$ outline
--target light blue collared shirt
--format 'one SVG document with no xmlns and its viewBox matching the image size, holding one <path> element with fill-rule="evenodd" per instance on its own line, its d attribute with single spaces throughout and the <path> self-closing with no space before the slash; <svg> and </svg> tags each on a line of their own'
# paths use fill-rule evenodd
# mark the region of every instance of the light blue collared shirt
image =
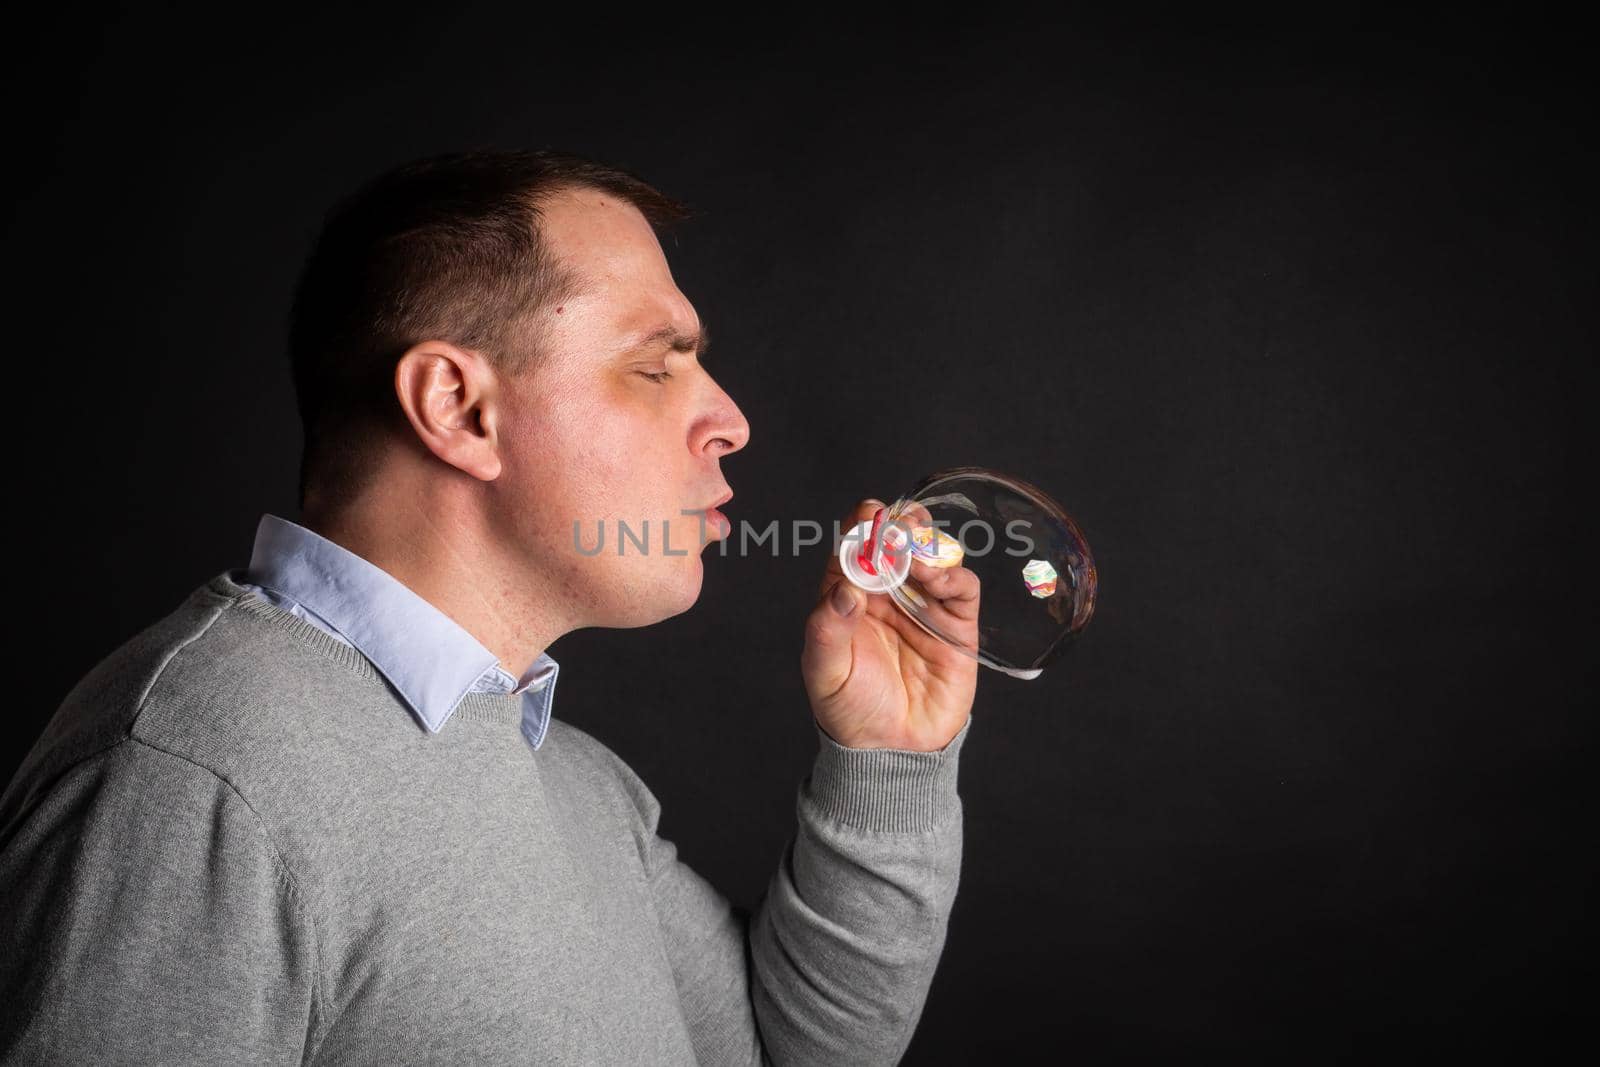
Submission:
<svg viewBox="0 0 1600 1067">
<path fill-rule="evenodd" d="M 307 528 L 271 514 L 264 514 L 258 526 L 251 563 L 241 584 L 361 652 L 398 691 L 427 730 L 438 734 L 467 692 L 523 694 L 522 733 L 536 751 L 547 733 L 559 664 L 543 652 L 519 681 L 499 665 L 498 658 L 451 618 L 378 566 Z"/>
</svg>

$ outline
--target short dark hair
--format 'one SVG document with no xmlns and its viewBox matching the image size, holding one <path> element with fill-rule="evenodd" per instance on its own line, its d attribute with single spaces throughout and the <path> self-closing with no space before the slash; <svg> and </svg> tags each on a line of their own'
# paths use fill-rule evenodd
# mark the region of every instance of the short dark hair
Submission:
<svg viewBox="0 0 1600 1067">
<path fill-rule="evenodd" d="M 304 433 L 299 492 L 302 510 L 313 496 L 322 501 L 352 500 L 373 475 L 385 432 L 405 424 L 393 387 L 394 365 L 409 347 L 426 340 L 441 340 L 481 352 L 501 372 L 517 375 L 534 367 L 543 353 L 536 313 L 575 292 L 580 280 L 559 266 L 546 251 L 537 226 L 542 202 L 565 188 L 585 187 L 613 193 L 634 205 L 656 229 L 689 217 L 689 209 L 625 170 L 565 152 L 473 150 L 427 157 L 393 168 L 339 201 L 328 214 L 295 288 L 288 329 L 293 381 Z"/>
</svg>

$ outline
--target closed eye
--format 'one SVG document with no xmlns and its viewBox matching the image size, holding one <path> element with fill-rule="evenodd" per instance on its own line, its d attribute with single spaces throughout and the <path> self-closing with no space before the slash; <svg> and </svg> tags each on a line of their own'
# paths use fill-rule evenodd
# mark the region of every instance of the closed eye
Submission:
<svg viewBox="0 0 1600 1067">
<path fill-rule="evenodd" d="M 672 377 L 670 372 L 662 371 L 664 372 L 637 372 L 641 375 L 654 382 L 660 383 Z"/>
</svg>

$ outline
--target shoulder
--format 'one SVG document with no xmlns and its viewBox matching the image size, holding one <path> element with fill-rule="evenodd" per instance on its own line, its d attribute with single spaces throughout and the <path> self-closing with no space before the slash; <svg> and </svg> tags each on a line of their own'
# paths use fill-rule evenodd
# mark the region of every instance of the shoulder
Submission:
<svg viewBox="0 0 1600 1067">
<path fill-rule="evenodd" d="M 64 768 L 48 782 L 37 782 L 28 805 L 17 810 L 0 829 L 0 872 L 11 882 L 21 877 L 20 868 L 48 872 L 68 855 L 95 857 L 91 866 L 172 872 L 197 859 L 220 864 L 225 856 L 254 858 L 271 879 L 287 873 L 256 812 L 230 784 L 207 767 L 129 736 Z M 72 863 L 73 872 L 83 863 L 81 859 Z"/>
<path fill-rule="evenodd" d="M 620 755 L 594 735 L 557 717 L 552 717 L 541 753 L 549 762 L 576 768 L 579 772 L 601 776 L 608 779 L 620 776 L 635 777 L 632 770 Z"/>
<path fill-rule="evenodd" d="M 660 807 L 656 797 L 633 769 L 620 755 L 594 735 L 552 716 L 544 747 L 548 762 L 557 772 L 576 776 L 580 787 L 608 792 L 629 806 L 630 822 L 653 824 L 659 816 Z"/>
<path fill-rule="evenodd" d="M 131 736 L 133 723 L 149 695 L 177 652 L 202 637 L 220 615 L 224 604 L 207 597 L 204 585 L 187 596 L 179 606 L 132 637 L 101 660 L 74 684 L 22 761 L 0 801 L 0 830 L 4 830 L 45 790 L 70 769 L 112 749 Z M 101 763 L 117 763 L 121 757 L 108 755 Z"/>
<path fill-rule="evenodd" d="M 73 685 L 22 762 L 0 800 L 0 833 L 8 829 L 69 771 L 132 740 L 139 745 L 120 749 L 109 763 L 155 761 L 152 752 L 193 766 L 195 774 L 228 783 L 248 777 L 248 764 L 271 744 L 303 735 L 285 727 L 289 720 L 309 719 L 307 694 L 315 692 L 319 658 L 243 604 L 251 596 L 221 575 L 193 590 L 178 606 L 112 651 Z M 341 669 L 331 664 L 324 675 L 338 675 Z"/>
</svg>

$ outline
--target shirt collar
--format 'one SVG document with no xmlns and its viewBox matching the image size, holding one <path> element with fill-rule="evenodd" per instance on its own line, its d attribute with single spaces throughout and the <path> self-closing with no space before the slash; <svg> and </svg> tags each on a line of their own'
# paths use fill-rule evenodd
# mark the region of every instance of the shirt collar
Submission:
<svg viewBox="0 0 1600 1067">
<path fill-rule="evenodd" d="M 259 522 L 247 580 L 291 599 L 321 618 L 360 651 L 387 678 L 430 732 L 438 733 L 466 693 L 478 688 L 525 694 L 548 716 L 559 666 L 546 652 L 540 655 L 519 680 L 500 668 L 497 657 L 451 618 L 380 567 L 307 528 L 271 514 L 264 514 Z M 546 723 L 536 729 L 541 741 Z"/>
</svg>

